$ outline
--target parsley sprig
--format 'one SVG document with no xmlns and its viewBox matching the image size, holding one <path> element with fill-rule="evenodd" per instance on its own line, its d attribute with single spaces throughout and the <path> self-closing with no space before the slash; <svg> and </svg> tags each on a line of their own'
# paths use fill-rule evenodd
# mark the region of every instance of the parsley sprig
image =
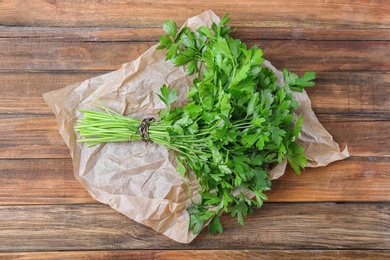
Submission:
<svg viewBox="0 0 390 260">
<path fill-rule="evenodd" d="M 256 46 L 247 49 L 246 44 L 229 36 L 231 29 L 227 24 L 230 20 L 226 14 L 218 24 L 213 24 L 210 28 L 202 26 L 193 31 L 186 27 L 179 31 L 175 22 L 171 20 L 164 22 L 163 28 L 167 34 L 160 37 L 159 49 L 166 49 L 166 60 L 171 62 L 176 66 L 185 66 L 187 75 L 197 75 L 187 95 L 187 105 L 180 107 L 174 105 L 177 100 L 177 91 L 163 85 L 159 97 L 168 107 L 159 112 L 160 120 L 149 125 L 149 137 L 151 141 L 164 146 L 175 153 L 177 161 L 177 171 L 185 178 L 191 169 L 199 182 L 200 201 L 193 202 L 193 206 L 187 209 L 190 216 L 190 229 L 197 235 L 208 222 L 210 233 L 224 232 L 219 218 L 222 213 L 229 213 L 243 225 L 245 217 L 252 212 L 254 207 L 260 207 L 267 198 L 263 191 L 270 190 L 271 182 L 267 172 L 285 159 L 298 175 L 307 163 L 303 148 L 296 141 L 301 130 L 302 118 L 294 119 L 293 113 L 299 104 L 294 98 L 292 91 L 301 91 L 305 87 L 314 86 L 315 72 L 309 72 L 300 78 L 294 73 L 283 70 L 285 86 L 278 86 L 277 78 L 272 70 L 262 66 L 263 61 L 263 51 Z M 142 139 L 136 133 L 141 120 L 122 116 L 99 105 L 106 110 L 102 112 L 82 109 L 84 116 L 76 127 L 82 137 L 81 142 L 88 142 L 92 145 L 105 142 L 128 141 L 130 135 L 134 141 Z"/>
</svg>

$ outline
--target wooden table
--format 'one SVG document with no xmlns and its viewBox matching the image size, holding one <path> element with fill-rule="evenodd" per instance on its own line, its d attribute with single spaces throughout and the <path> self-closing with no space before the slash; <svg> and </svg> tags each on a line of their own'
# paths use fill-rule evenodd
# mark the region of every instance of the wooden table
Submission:
<svg viewBox="0 0 390 260">
<path fill-rule="evenodd" d="M 282 0 L 262 1 L 136 1 L 116 0 L 94 1 L 0 0 L 0 204 L 0 259 L 108 259 L 220 259 L 269 259 L 390 258 L 390 5 L 388 1 L 332 1 L 286 1 Z M 290 170 L 279 180 L 275 181 L 267 203 L 247 218 L 244 228 L 227 215 L 222 218 L 226 230 L 222 235 L 212 236 L 205 229 L 190 245 L 179 244 L 127 218 L 108 207 L 93 200 L 74 178 L 72 162 L 68 150 L 58 132 L 55 117 L 43 101 L 42 94 L 119 68 L 122 64 L 135 59 L 158 41 L 163 21 L 173 18 L 180 25 L 190 17 L 198 14 L 210 8 L 219 16 L 229 11 L 232 26 L 237 28 L 235 35 L 250 45 L 257 44 L 263 49 L 266 58 L 278 68 L 286 68 L 299 74 L 313 70 L 317 72 L 317 86 L 308 90 L 314 109 L 319 119 L 342 147 L 348 145 L 351 157 L 323 168 L 308 169 L 299 177 Z"/>
</svg>

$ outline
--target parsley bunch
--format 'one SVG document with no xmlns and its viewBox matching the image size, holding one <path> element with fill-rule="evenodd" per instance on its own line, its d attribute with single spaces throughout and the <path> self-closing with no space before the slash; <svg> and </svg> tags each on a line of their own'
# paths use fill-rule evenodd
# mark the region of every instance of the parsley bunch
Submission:
<svg viewBox="0 0 390 260">
<path fill-rule="evenodd" d="M 177 171 L 184 177 L 188 175 L 189 169 L 193 171 L 199 184 L 200 201 L 193 202 L 193 206 L 187 209 L 190 215 L 190 229 L 196 234 L 208 223 L 210 233 L 224 232 L 219 217 L 223 213 L 229 213 L 243 225 L 245 216 L 251 213 L 254 206 L 260 207 L 267 198 L 263 191 L 270 190 L 271 184 L 268 173 L 274 166 L 286 159 L 297 174 L 307 163 L 303 148 L 296 141 L 301 130 L 302 118 L 294 119 L 293 113 L 299 104 L 293 97 L 292 91 L 302 91 L 303 87 L 313 86 L 314 72 L 305 73 L 302 78 L 286 70 L 283 71 L 285 86 L 278 86 L 277 79 L 272 70 L 261 66 L 264 61 L 262 50 L 255 46 L 249 48 L 242 42 L 229 36 L 231 29 L 226 25 L 230 19 L 225 15 L 218 24 L 213 24 L 211 28 L 203 26 L 192 32 L 187 26 L 178 32 L 176 23 L 171 20 L 164 23 L 163 28 L 168 34 L 160 37 L 159 49 L 167 49 L 166 58 L 176 66 L 185 66 L 187 75 L 198 73 L 188 93 L 187 105 L 180 107 L 174 106 L 178 93 L 163 85 L 159 97 L 167 105 L 166 109 L 159 111 L 159 121 L 150 123 L 148 131 L 148 140 L 164 146 L 175 153 L 177 161 Z M 104 112 L 81 110 L 84 114 L 76 128 L 82 138 L 80 142 L 88 142 L 92 145 L 105 142 L 140 140 L 145 137 L 138 134 L 140 119 L 126 117 L 98 105 L 103 108 Z"/>
</svg>

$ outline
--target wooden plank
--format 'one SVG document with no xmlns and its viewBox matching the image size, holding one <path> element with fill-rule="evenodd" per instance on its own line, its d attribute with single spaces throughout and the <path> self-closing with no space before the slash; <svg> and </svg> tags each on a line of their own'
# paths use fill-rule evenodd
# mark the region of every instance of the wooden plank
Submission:
<svg viewBox="0 0 390 260">
<path fill-rule="evenodd" d="M 17 1 L 8 0 L 0 2 L 0 13 L 1 11 L 0 23 L 9 26 L 19 25 L 24 26 L 60 26 L 115 27 L 133 27 L 160 26 L 163 21 L 174 18 L 180 24 L 190 17 L 198 14 L 208 9 L 212 9 L 217 15 L 221 16 L 226 12 L 230 13 L 234 25 L 265 27 L 308 27 L 367 28 L 388 28 L 390 21 L 388 14 L 390 11 L 389 6 L 380 2 L 359 0 L 351 2 L 347 0 L 339 1 L 301 1 L 288 2 L 281 0 L 276 0 L 271 3 L 260 1 L 251 1 L 239 2 L 231 0 L 227 1 L 222 0 L 207 2 L 197 0 L 193 1 L 159 0 L 147 3 L 123 0 L 109 1 L 102 1 L 76 2 L 70 0 L 56 1 L 34 0 L 25 0 L 21 6 Z"/>
<path fill-rule="evenodd" d="M 0 26 L 0 38 L 9 39 L 19 39 L 23 38 L 38 39 L 42 41 L 55 41 L 70 42 L 74 41 L 83 42 L 118 42 L 122 41 L 131 42 L 146 42 L 151 41 L 156 43 L 159 39 L 160 35 L 166 34 L 161 27 L 152 27 L 110 28 L 94 27 L 90 28 L 78 27 L 24 27 L 16 26 L 10 27 Z M 368 30 L 352 28 L 312 28 L 294 27 L 290 28 L 276 27 L 254 27 L 256 26 L 244 27 L 233 27 L 237 30 L 231 34 L 234 38 L 238 38 L 244 41 L 253 40 L 268 40 L 272 39 L 287 40 L 338 40 L 361 41 L 390 41 L 390 30 L 383 28 L 371 28 Z"/>
<path fill-rule="evenodd" d="M 375 113 L 382 114 L 390 114 L 390 72 L 321 72 L 317 73 L 316 86 L 311 88 L 306 89 L 312 102 L 312 107 L 316 113 L 339 114 L 344 114 L 348 113 L 361 114 Z M 56 72 L 14 73 L 4 72 L 0 73 L 0 93 L 0 114 L 13 114 L 17 113 L 28 114 L 53 114 L 42 98 L 43 93 L 54 90 L 106 73 L 102 71 L 88 71 L 78 72 L 64 71 L 60 73 Z"/>
<path fill-rule="evenodd" d="M 0 116 L 1 120 L 0 125 L 0 134 L 3 138 L 0 141 L 0 158 L 69 158 L 69 151 L 59 133 L 56 121 L 54 116 L 42 116 L 38 115 L 30 116 L 12 116 Z"/>
<path fill-rule="evenodd" d="M 388 159 L 384 159 L 376 161 L 368 159 L 358 160 L 353 158 L 334 163 L 325 167 L 315 168 L 308 168 L 298 177 L 289 167 L 283 177 L 272 182 L 272 190 L 265 193 L 269 198 L 268 202 L 312 202 L 325 201 L 340 202 L 347 201 L 352 202 L 356 201 L 363 202 L 390 202 L 390 163 Z M 55 159 L 36 159 L 16 160 L 0 160 L 0 177 L 1 181 L 0 198 L 0 205 L 48 204 L 65 204 L 96 203 L 73 176 L 73 166 L 70 159 L 59 160 Z"/>
<path fill-rule="evenodd" d="M 270 202 L 325 201 L 347 201 L 351 202 L 356 201 L 385 201 L 390 202 L 390 190 L 389 186 L 390 180 L 389 174 L 390 170 L 389 158 L 370 163 L 370 159 L 359 161 L 354 158 L 343 161 L 333 163 L 324 167 L 316 168 L 308 168 L 301 173 L 301 176 L 296 175 L 289 167 L 284 176 L 279 179 L 272 182 L 272 190 L 266 193 Z"/>
<path fill-rule="evenodd" d="M 299 249 L 324 250 L 328 249 L 345 250 L 359 249 L 374 250 L 388 249 L 390 242 L 390 207 L 389 203 L 367 204 L 300 203 L 292 204 L 273 204 L 269 203 L 246 218 L 245 226 L 240 225 L 229 216 L 223 215 L 221 221 L 226 229 L 222 235 L 209 235 L 206 229 L 189 245 L 179 244 L 154 231 L 131 220 L 104 205 L 98 204 L 58 205 L 4 206 L 0 207 L 0 251 L 4 252 L 43 251 L 75 251 L 92 250 L 163 249 L 195 249 L 200 250 L 209 249 L 218 250 L 228 248 L 238 250 L 264 249 L 285 250 Z"/>
<path fill-rule="evenodd" d="M 340 147 L 348 146 L 351 156 L 368 157 L 383 156 L 388 158 L 390 156 L 389 147 L 390 147 L 389 134 L 390 121 L 379 119 L 379 120 L 374 117 L 370 120 L 365 119 L 362 117 L 360 122 L 359 117 L 352 118 L 346 117 L 333 121 L 332 119 L 328 120 L 318 115 L 318 119 L 333 137 L 334 140 L 340 144 Z"/>
<path fill-rule="evenodd" d="M 131 61 L 137 58 L 156 42 L 61 42 L 51 41 L 45 42 L 38 39 L 0 39 L 0 56 L 4 57 L 0 61 L 0 71 L 26 71 L 43 70 L 48 71 L 69 70 L 73 71 L 90 70 L 108 71 L 118 69 L 121 64 Z M 309 70 L 318 72 L 327 71 L 390 71 L 390 61 L 382 58 L 390 55 L 390 42 L 386 41 L 313 41 L 299 40 L 295 41 L 275 40 L 260 40 L 258 41 L 246 41 L 248 46 L 257 45 L 263 49 L 265 58 L 269 60 L 279 69 L 287 68 L 292 71 L 305 71 Z"/>
<path fill-rule="evenodd" d="M 52 112 L 44 100 L 42 96 L 43 93 L 62 88 L 69 85 L 84 81 L 84 80 L 106 73 L 102 71 L 77 72 L 68 71 L 64 72 L 38 72 L 28 73 L 6 72 L 0 73 L 0 82 L 3 82 L 0 86 L 0 114 L 52 114 Z"/>
<path fill-rule="evenodd" d="M 305 88 L 312 102 L 312 108 L 316 113 L 345 114 L 358 113 L 369 114 L 373 113 L 390 114 L 390 72 L 381 73 L 369 72 L 321 72 L 316 75 L 316 86 L 309 88 Z"/>
<path fill-rule="evenodd" d="M 30 27 L 14 26 L 12 27 L 0 26 L 0 39 L 38 39 L 41 41 L 53 41 L 70 42 L 74 41 L 83 42 L 119 42 L 123 41 L 130 42 L 147 42 L 149 41 L 158 42 L 160 35 L 166 34 L 161 27 L 150 27 L 146 28 L 142 27 L 120 28 L 114 27 L 105 28 L 97 27 L 98 28 L 90 27 L 86 28 L 82 27 Z M 373 29 L 383 32 L 385 36 L 379 36 L 378 40 L 387 40 L 387 30 L 379 29 Z M 367 39 L 372 40 L 377 37 L 373 35 Z M 356 30 L 352 30 L 350 34 L 353 35 Z M 361 38 L 356 35 L 356 37 Z"/>
<path fill-rule="evenodd" d="M 288 40 L 326 40 L 371 41 L 386 41 L 390 40 L 390 30 L 384 29 L 370 28 L 369 30 L 353 28 L 345 28 L 323 27 L 317 28 L 295 27 L 289 28 L 277 27 L 279 28 L 271 27 L 235 27 L 237 31 L 231 34 L 234 37 L 240 38 L 244 41 L 251 40 L 269 40 L 273 39 Z"/>
<path fill-rule="evenodd" d="M 113 43 L 109 42 L 82 42 L 84 43 L 70 42 L 66 43 L 62 42 L 45 42 L 35 39 L 22 39 L 4 40 L 0 40 L 0 54 L 3 58 L 0 61 L 0 70 L 19 70 L 26 71 L 43 70 L 47 71 L 68 70 L 74 71 L 85 70 L 103 70 L 108 71 L 118 69 L 122 64 L 136 59 L 155 43 L 147 42 L 138 43 L 130 42 L 117 42 Z"/>
<path fill-rule="evenodd" d="M 264 52 L 264 58 L 272 62 L 273 65 L 280 69 L 285 68 L 291 71 L 314 71 L 318 72 L 323 71 L 386 71 L 390 70 L 390 63 L 384 62 L 383 55 L 390 55 L 390 42 L 350 41 L 294 41 L 264 40 L 262 41 L 255 41 L 247 42 L 248 47 L 256 43 Z"/>
<path fill-rule="evenodd" d="M 90 259 L 99 260 L 109 259 L 124 260 L 152 259 L 171 260 L 179 260 L 183 259 L 190 260 L 214 260 L 223 259 L 228 260 L 245 259 L 249 260 L 254 259 L 277 259 L 281 260 L 298 259 L 315 259 L 319 260 L 338 259 L 344 260 L 353 259 L 383 259 L 390 258 L 390 250 L 262 250 L 257 250 L 131 250 L 87 251 L 51 252 L 36 252 L 14 253 L 0 253 L 0 258 L 4 260 L 19 259 L 17 260 L 48 259 L 75 259 L 86 260 Z"/>
<path fill-rule="evenodd" d="M 0 163 L 0 176 L 1 180 L 0 199 L 0 205 L 46 204 L 69 204 L 92 203 L 97 203 L 74 177 L 72 161 L 70 159 L 56 160 L 49 160 L 45 159 L 41 160 L 32 159 L 30 160 L 2 160 Z"/>
<path fill-rule="evenodd" d="M 4 136 L 5 138 L 0 139 L 0 158 L 4 159 L 27 158 L 69 158 L 69 152 L 64 142 L 59 133 L 57 124 L 54 115 L 0 115 L 0 136 Z M 390 122 L 388 117 L 382 120 L 378 120 L 375 118 L 369 119 L 361 117 L 351 117 L 345 116 L 334 121 L 331 117 L 322 117 L 322 115 L 318 115 L 319 120 L 333 137 L 335 141 L 339 143 L 342 148 L 348 145 L 351 156 L 386 157 L 390 157 L 389 153 L 390 141 L 388 131 L 390 128 Z"/>
</svg>

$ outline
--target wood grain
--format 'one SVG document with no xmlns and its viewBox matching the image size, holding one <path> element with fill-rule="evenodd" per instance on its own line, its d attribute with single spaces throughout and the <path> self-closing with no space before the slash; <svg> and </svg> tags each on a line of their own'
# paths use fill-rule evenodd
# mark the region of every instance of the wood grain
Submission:
<svg viewBox="0 0 390 260">
<path fill-rule="evenodd" d="M 73 71 L 100 70 L 112 71 L 119 68 L 121 64 L 129 62 L 137 58 L 156 42 L 65 42 L 41 41 L 37 39 L 0 39 L 0 56 L 4 57 L 0 61 L 0 71 L 18 70 L 23 71 L 48 71 L 69 70 Z M 263 49 L 264 57 L 270 61 L 279 69 L 287 68 L 292 71 L 314 71 L 318 72 L 327 71 L 390 71 L 390 61 L 382 58 L 390 55 L 390 42 L 386 41 L 314 41 L 298 40 L 294 41 L 276 40 L 250 40 L 246 42 L 248 46 L 257 45 Z"/>
<path fill-rule="evenodd" d="M 390 113 L 390 72 L 349 72 L 323 72 L 317 73 L 316 86 L 311 88 L 306 89 L 312 102 L 312 107 L 316 113 L 321 114 L 378 114 L 383 115 Z M 42 98 L 42 94 L 49 91 L 54 90 L 106 73 L 103 71 L 86 71 L 82 72 L 62 71 L 61 73 L 53 71 L 51 72 L 17 73 L 10 73 L 6 72 L 0 73 L 0 90 L 2 94 L 0 96 L 0 114 L 52 114 L 49 108 Z M 367 88 L 367 82 L 371 84 Z"/>
<path fill-rule="evenodd" d="M 70 204 L 93 203 L 98 203 L 88 193 L 75 178 L 73 174 L 73 167 L 71 159 L 62 160 L 36 159 L 30 160 L 0 160 L 0 177 L 1 181 L 0 198 L 0 205 L 13 205 L 36 204 Z"/>
<path fill-rule="evenodd" d="M 312 102 L 312 107 L 316 114 L 321 114 L 327 113 L 332 114 L 372 114 L 376 113 L 381 114 L 390 114 L 390 72 L 385 72 L 321 72 L 316 74 L 316 86 L 309 88 L 305 88 Z"/>
<path fill-rule="evenodd" d="M 386 117 L 383 121 L 381 118 L 377 119 L 373 117 L 371 121 L 366 121 L 363 116 L 361 121 L 355 117 L 343 117 L 333 121 L 332 119 L 328 120 L 317 114 L 319 120 L 327 130 L 332 135 L 334 140 L 340 144 L 340 147 L 348 146 L 351 156 L 370 157 L 380 156 L 389 157 L 390 155 L 389 149 L 390 143 L 387 139 L 390 122 Z"/>
<path fill-rule="evenodd" d="M 390 190 L 389 185 L 390 179 L 389 175 L 390 169 L 389 158 L 375 162 L 371 162 L 368 160 L 359 161 L 352 157 L 351 159 L 334 163 L 321 168 L 308 168 L 302 172 L 301 176 L 296 175 L 291 169 L 287 170 L 284 176 L 279 179 L 272 182 L 272 190 L 266 193 L 270 201 L 276 202 L 317 201 L 348 201 L 352 202 L 375 201 L 385 201 L 390 202 Z"/>
<path fill-rule="evenodd" d="M 69 158 L 69 151 L 66 146 L 58 131 L 58 127 L 54 116 L 39 115 L 27 116 L 16 116 L 12 115 L 8 116 L 0 116 L 0 135 L 7 137 L 0 139 L 0 158 L 43 158 Z"/>
<path fill-rule="evenodd" d="M 0 18 L 0 23 L 9 26 L 21 25 L 26 26 L 66 26 L 71 27 L 75 26 L 96 27 L 151 27 L 160 26 L 163 21 L 173 18 L 181 25 L 188 17 L 196 15 L 208 9 L 213 10 L 217 15 L 221 16 L 226 12 L 230 13 L 234 25 L 241 26 L 272 27 L 356 28 L 368 30 L 372 28 L 389 28 L 390 20 L 388 15 L 390 11 L 389 6 L 377 1 L 366 1 L 362 0 L 354 1 L 345 0 L 341 1 L 301 1 L 288 2 L 281 0 L 275 0 L 270 3 L 261 1 L 251 1 L 239 2 L 231 0 L 206 1 L 198 0 L 189 2 L 184 0 L 174 1 L 159 0 L 150 2 L 121 0 L 109 1 L 78 1 L 64 0 L 58 1 L 36 0 L 26 0 L 19 6 L 18 1 L 6 0 L 0 2 L 0 10 L 2 14 Z"/>
<path fill-rule="evenodd" d="M 105 27 L 90 27 L 86 28 L 82 27 L 26 27 L 20 26 L 2 27 L 0 31 L 0 38 L 7 39 L 38 39 L 44 41 L 55 41 L 70 42 L 74 41 L 83 42 L 118 42 L 122 41 L 129 42 L 157 42 L 160 35 L 165 34 L 160 24 L 155 27 Z M 232 26 L 237 30 L 230 35 L 243 40 L 267 40 L 271 39 L 288 40 L 339 40 L 362 41 L 366 40 L 371 41 L 386 41 L 390 40 L 390 31 L 385 28 L 371 28 L 368 30 L 353 28 L 319 28 L 297 27 L 265 27 L 247 26 L 243 25 L 238 27 Z"/>
<path fill-rule="evenodd" d="M 362 249 L 371 250 L 387 248 L 390 242 L 388 234 L 390 230 L 390 205 L 386 203 L 357 204 L 310 203 L 298 204 L 267 204 L 246 218 L 245 226 L 241 226 L 231 217 L 224 215 L 221 220 L 225 228 L 223 235 L 211 236 L 206 229 L 190 244 L 179 244 L 161 235 L 142 225 L 136 223 L 106 206 L 100 204 L 5 206 L 0 207 L 0 241 L 0 251 L 4 252 L 27 251 L 65 251 L 142 249 L 175 249 L 222 250 L 227 248 L 235 250 L 246 250 L 264 248 L 277 250 L 306 249 L 316 250 L 335 249 Z"/>
<path fill-rule="evenodd" d="M 65 87 L 108 72 L 100 71 L 77 72 L 67 71 L 61 72 L 55 71 L 53 72 L 30 72 L 24 73 L 6 72 L 0 73 L 0 89 L 1 93 L 0 98 L 0 114 L 47 114 L 54 115 L 43 99 L 42 94 L 47 92 Z"/>
<path fill-rule="evenodd" d="M 32 39 L 26 40 L 20 39 L 6 40 L 0 40 L 0 56 L 4 57 L 0 61 L 0 70 L 14 70 L 25 71 L 44 70 L 48 71 L 67 70 L 75 71 L 84 70 L 104 70 L 108 71 L 120 68 L 121 64 L 134 60 L 156 43 L 145 42 L 141 43 L 127 42 L 85 42 L 81 43 L 73 42 L 68 43 L 60 42 L 46 42 Z"/>
<path fill-rule="evenodd" d="M 87 251 L 55 252 L 45 252 L 39 253 L 35 252 L 17 253 L 0 253 L 0 258 L 4 260 L 26 260 L 39 259 L 43 260 L 52 259 L 74 259 L 87 260 L 92 259 L 97 260 L 110 259 L 123 260 L 150 259 L 173 260 L 179 260 L 183 259 L 190 260 L 216 260 L 221 259 L 230 260 L 245 259 L 249 260 L 260 259 L 278 259 L 282 260 L 297 259 L 316 259 L 320 260 L 337 259 L 345 260 L 368 259 L 385 259 L 390 257 L 390 250 L 282 250 L 193 250 L 111 250 L 109 251 Z"/>
<path fill-rule="evenodd" d="M 390 163 L 388 159 L 376 161 L 362 160 L 362 161 L 352 158 L 347 160 L 336 162 L 326 167 L 312 169 L 308 168 L 299 177 L 290 169 L 279 179 L 272 182 L 272 190 L 265 193 L 270 199 L 266 202 L 319 202 L 324 201 L 341 202 L 345 201 L 352 202 L 390 202 Z M 29 159 L 21 160 L 16 159 L 12 160 L 0 160 L 0 177 L 1 181 L 0 198 L 0 205 L 20 205 L 35 204 L 39 205 L 50 204 L 66 204 L 97 203 L 82 187 L 73 174 L 73 167 L 71 159 Z"/>
</svg>

